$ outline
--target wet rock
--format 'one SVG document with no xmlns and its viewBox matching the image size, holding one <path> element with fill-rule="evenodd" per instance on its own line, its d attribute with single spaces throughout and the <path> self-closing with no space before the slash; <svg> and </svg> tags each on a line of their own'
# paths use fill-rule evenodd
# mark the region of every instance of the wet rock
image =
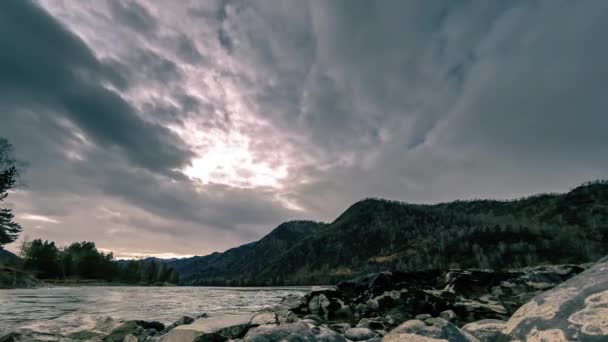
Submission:
<svg viewBox="0 0 608 342">
<path fill-rule="evenodd" d="M 513 316 L 508 320 L 502 332 L 513 340 L 554 340 L 599 341 L 608 339 L 608 257 L 601 260 L 589 269 L 560 285 L 535 297 L 517 310 Z"/>
<path fill-rule="evenodd" d="M 97 340 L 101 339 L 104 335 L 104 334 L 99 332 L 93 331 L 83 330 L 85 331 L 80 331 L 71 333 L 66 336 L 69 339 L 79 341 L 88 341 Z"/>
<path fill-rule="evenodd" d="M 188 316 L 183 316 L 170 325 L 166 327 L 161 332 L 161 334 L 165 334 L 173 329 L 178 326 L 191 324 L 195 321 L 194 319 Z"/>
<path fill-rule="evenodd" d="M 145 330 L 143 327 L 137 324 L 137 321 L 127 321 L 111 331 L 109 335 L 105 336 L 101 341 L 108 342 L 122 342 L 125 336 L 129 335 L 138 336 L 143 334 Z"/>
<path fill-rule="evenodd" d="M 474 322 L 470 323 L 462 327 L 461 330 L 477 338 L 481 342 L 489 342 L 496 341 L 502 336 L 501 333 L 506 323 L 505 321 L 491 319 L 487 319 Z"/>
<path fill-rule="evenodd" d="M 256 325 L 277 324 L 277 318 L 274 312 L 262 312 L 254 315 L 249 324 Z"/>
<path fill-rule="evenodd" d="M 429 318 L 432 318 L 432 315 L 428 314 L 424 313 L 426 314 L 419 314 L 415 316 L 416 321 L 417 320 L 421 320 L 423 321 Z"/>
<path fill-rule="evenodd" d="M 307 324 L 300 322 L 298 323 L 285 324 L 277 326 L 261 326 L 250 330 L 244 337 L 244 342 L 268 342 L 291 341 L 304 341 L 343 342 L 347 341 L 343 337 L 335 332 L 328 329 L 310 329 Z"/>
<path fill-rule="evenodd" d="M 391 340 L 395 340 L 397 338 L 390 336 L 401 335 L 397 340 L 408 337 L 400 334 L 410 334 L 416 336 L 416 335 L 429 338 L 442 340 L 443 339 L 452 342 L 475 342 L 478 340 L 467 333 L 460 331 L 456 326 L 445 320 L 438 318 L 430 318 L 425 322 L 418 320 L 411 320 L 403 323 L 388 333 L 384 339 L 390 338 Z"/>
<path fill-rule="evenodd" d="M 157 331 L 158 332 L 159 332 L 165 329 L 165 328 L 164 324 L 156 321 L 148 321 L 138 320 L 137 319 L 136 324 L 146 330 L 148 329 L 152 329 Z"/>
<path fill-rule="evenodd" d="M 346 330 L 344 335 L 348 339 L 352 341 L 364 341 L 379 336 L 375 332 L 370 329 L 366 328 L 351 328 L 347 330 Z"/>
<path fill-rule="evenodd" d="M 252 318 L 250 314 L 242 314 L 238 315 L 222 315 L 199 319 L 188 325 L 182 325 L 173 329 L 168 333 L 162 336 L 160 342 L 191 342 L 197 339 L 208 341 L 218 341 L 222 339 L 234 339 L 243 337 L 248 330 L 253 326 L 249 324 Z"/>
</svg>

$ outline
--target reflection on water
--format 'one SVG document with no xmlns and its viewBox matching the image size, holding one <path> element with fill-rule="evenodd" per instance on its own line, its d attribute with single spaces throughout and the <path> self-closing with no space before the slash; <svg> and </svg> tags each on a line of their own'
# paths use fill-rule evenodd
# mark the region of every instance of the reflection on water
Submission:
<svg viewBox="0 0 608 342">
<path fill-rule="evenodd" d="M 59 333 L 89 327 L 98 317 L 107 316 L 124 319 L 156 320 L 165 323 L 171 323 L 183 315 L 196 316 L 204 312 L 211 313 L 250 312 L 274 306 L 287 294 L 303 294 L 311 289 L 307 287 L 256 288 L 166 287 L 55 287 L 53 288 L 0 290 L 0 332 L 6 332 L 20 328 L 31 328 L 35 330 Z"/>
</svg>

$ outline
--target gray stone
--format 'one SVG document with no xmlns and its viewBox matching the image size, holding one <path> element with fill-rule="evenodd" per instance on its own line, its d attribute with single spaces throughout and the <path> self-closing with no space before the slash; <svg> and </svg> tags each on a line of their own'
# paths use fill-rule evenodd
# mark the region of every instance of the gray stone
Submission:
<svg viewBox="0 0 608 342">
<path fill-rule="evenodd" d="M 249 324 L 256 325 L 277 324 L 277 318 L 274 312 L 261 312 L 254 315 Z"/>
<path fill-rule="evenodd" d="M 336 323 L 338 324 L 333 324 L 329 326 L 329 328 L 341 334 L 344 334 L 346 331 L 347 330 L 351 328 L 350 324 L 346 323 Z"/>
<path fill-rule="evenodd" d="M 488 319 L 470 323 L 462 327 L 461 330 L 465 332 L 470 334 L 475 337 L 481 342 L 489 342 L 496 341 L 501 336 L 501 332 L 505 326 L 506 322 L 504 321 L 491 319 Z"/>
<path fill-rule="evenodd" d="M 280 309 L 280 310 L 275 311 L 276 316 L 279 324 L 291 323 L 295 323 L 299 321 L 300 319 L 295 313 L 289 310 Z"/>
<path fill-rule="evenodd" d="M 170 325 L 166 327 L 165 328 L 161 333 L 164 334 L 170 331 L 176 327 L 178 326 L 191 324 L 192 323 L 196 320 L 188 316 L 183 316 Z"/>
<path fill-rule="evenodd" d="M 427 320 L 431 325 L 419 320 L 411 320 L 403 323 L 388 333 L 384 338 L 385 340 L 388 338 L 395 341 L 406 338 L 410 335 L 442 340 L 447 340 L 451 342 L 476 342 L 479 340 L 465 332 L 461 332 L 458 328 L 449 322 L 440 318 L 432 318 Z M 399 337 L 394 337 L 395 335 L 399 335 Z M 424 339 L 420 339 L 420 341 L 424 341 Z"/>
<path fill-rule="evenodd" d="M 385 324 L 378 320 L 383 318 L 370 319 L 372 318 L 362 318 L 358 323 L 356 327 L 364 328 L 368 328 L 372 330 L 380 330 L 385 328 Z"/>
<path fill-rule="evenodd" d="M 278 341 L 309 342 L 319 341 L 326 342 L 345 342 L 346 340 L 342 336 L 331 330 L 322 328 L 312 329 L 305 323 L 300 322 L 298 323 L 285 324 L 277 326 L 261 326 L 250 330 L 244 337 L 244 342 L 280 342 Z"/>
<path fill-rule="evenodd" d="M 448 310 L 444 311 L 439 314 L 439 318 L 441 318 L 443 319 L 451 322 L 455 320 L 457 316 L 453 310 Z"/>
<path fill-rule="evenodd" d="M 122 342 L 125 336 L 130 335 L 138 336 L 144 333 L 145 329 L 138 325 L 136 321 L 127 321 L 119 326 L 112 330 L 109 335 L 105 336 L 102 340 L 105 342 Z"/>
<path fill-rule="evenodd" d="M 238 314 L 236 315 L 221 315 L 198 319 L 191 324 L 179 326 L 173 329 L 168 333 L 161 337 L 160 342 L 192 342 L 198 339 L 201 340 L 213 342 L 221 340 L 222 338 L 229 339 L 241 338 L 251 327 L 249 323 L 252 318 L 250 314 Z"/>
<path fill-rule="evenodd" d="M 551 340 L 560 341 L 564 340 L 589 341 L 604 341 L 608 339 L 608 256 L 589 269 L 560 285 L 535 297 L 517 310 L 507 322 L 502 332 L 512 340 Z"/>
<path fill-rule="evenodd" d="M 370 329 L 366 328 L 351 328 L 345 331 L 345 337 L 350 340 L 353 341 L 364 341 L 379 336 L 375 332 Z"/>
<path fill-rule="evenodd" d="M 123 342 L 138 342 L 138 338 L 133 335 L 129 334 L 125 336 L 124 337 L 122 341 Z"/>
<path fill-rule="evenodd" d="M 428 314 L 419 314 L 414 317 L 416 318 L 414 319 L 423 321 L 429 318 L 432 318 L 432 315 Z"/>
<path fill-rule="evenodd" d="M 306 305 L 305 298 L 299 295 L 291 294 L 282 299 L 279 305 L 281 309 L 294 310 Z"/>
<path fill-rule="evenodd" d="M 315 321 L 317 325 L 322 323 L 323 321 L 319 316 L 315 315 L 307 315 L 303 317 L 306 320 L 310 320 Z"/>
</svg>

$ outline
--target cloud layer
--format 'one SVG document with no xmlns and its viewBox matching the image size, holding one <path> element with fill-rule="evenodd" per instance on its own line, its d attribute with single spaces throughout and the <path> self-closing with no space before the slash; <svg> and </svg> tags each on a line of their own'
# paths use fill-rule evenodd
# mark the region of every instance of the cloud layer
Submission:
<svg viewBox="0 0 608 342">
<path fill-rule="evenodd" d="M 0 2 L 0 134 L 14 143 L 19 158 L 29 163 L 25 177 L 28 186 L 10 197 L 27 235 L 60 241 L 91 240 L 120 255 L 205 254 L 259 238 L 283 220 L 298 218 L 330 220 L 355 200 L 371 195 L 414 202 L 433 202 L 480 197 L 507 198 L 547 191 L 563 191 L 583 181 L 607 176 L 608 100 L 608 46 L 601 43 L 608 28 L 608 5 L 600 1 L 406 1 L 179 1 L 113 1 L 80 2 L 45 0 L 37 2 L 10 0 Z"/>
</svg>

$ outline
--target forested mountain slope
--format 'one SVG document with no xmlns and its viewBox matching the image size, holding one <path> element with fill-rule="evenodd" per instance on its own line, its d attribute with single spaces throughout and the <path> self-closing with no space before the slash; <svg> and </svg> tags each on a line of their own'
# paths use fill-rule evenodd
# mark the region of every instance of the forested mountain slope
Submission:
<svg viewBox="0 0 608 342">
<path fill-rule="evenodd" d="M 284 223 L 260 241 L 241 246 L 222 253 L 174 261 L 170 264 L 179 271 L 182 281 L 191 284 L 241 285 L 266 284 L 309 284 L 332 283 L 364 273 L 388 269 L 415 270 L 459 268 L 503 268 L 552 263 L 582 263 L 595 260 L 608 253 L 608 182 L 594 182 L 578 187 L 565 194 L 545 194 L 512 201 L 479 200 L 454 202 L 432 205 L 419 205 L 379 199 L 366 199 L 354 204 L 330 224 L 299 221 Z"/>
</svg>

